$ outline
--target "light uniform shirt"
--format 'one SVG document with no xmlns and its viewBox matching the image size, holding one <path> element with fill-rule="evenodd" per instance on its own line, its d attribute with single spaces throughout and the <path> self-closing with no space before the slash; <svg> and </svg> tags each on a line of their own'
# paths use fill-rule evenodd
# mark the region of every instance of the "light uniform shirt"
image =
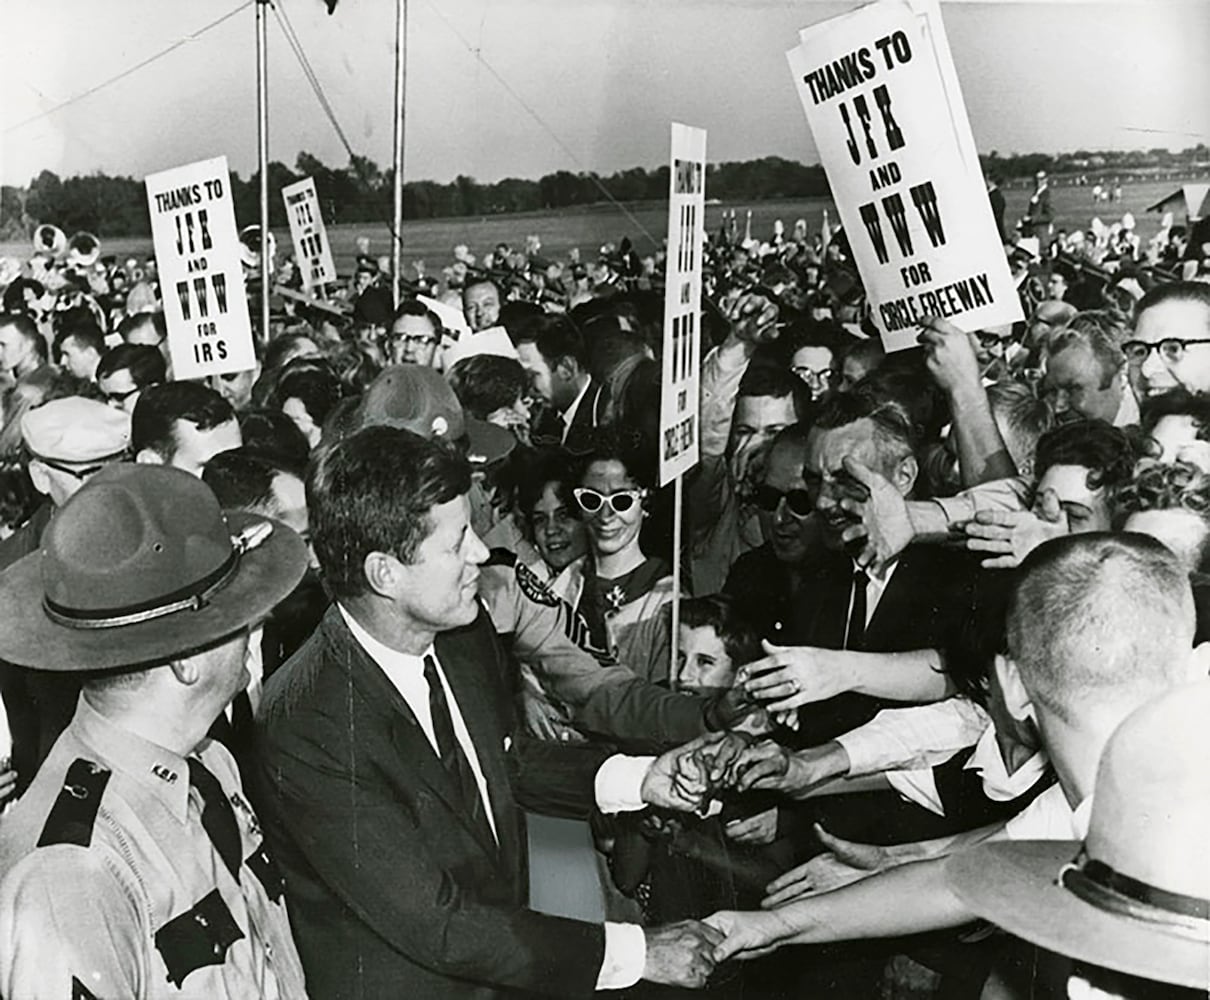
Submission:
<svg viewBox="0 0 1210 1000">
<path fill-rule="evenodd" d="M 306 998 L 303 971 L 291 935 L 280 876 L 264 845 L 260 825 L 242 791 L 234 759 L 224 747 L 206 739 L 195 755 L 216 778 L 232 805 L 239 833 L 242 862 L 237 878 L 228 870 L 203 826 L 201 797 L 191 788 L 187 760 L 108 721 L 81 698 L 75 715 L 26 792 L 0 827 L 0 995 L 23 1000 L 109 998 L 196 1000 Z"/>
<path fill-rule="evenodd" d="M 438 752 L 429 702 L 429 688 L 423 674 L 423 656 L 432 656 L 445 693 L 456 737 L 470 765 L 494 835 L 498 838 L 488 790 L 475 746 L 470 737 L 453 692 L 432 646 L 419 656 L 394 650 L 375 639 L 338 603 L 338 608 L 355 639 L 382 670 L 409 706 L 434 751 Z M 627 988 L 641 979 L 646 959 L 645 937 L 642 928 L 636 925 L 606 922 L 604 957 L 596 986 L 598 990 Z M 602 764 L 593 780 L 597 805 L 604 812 L 636 811 L 646 807 L 640 795 L 642 780 L 654 758 L 613 755 Z"/>
</svg>

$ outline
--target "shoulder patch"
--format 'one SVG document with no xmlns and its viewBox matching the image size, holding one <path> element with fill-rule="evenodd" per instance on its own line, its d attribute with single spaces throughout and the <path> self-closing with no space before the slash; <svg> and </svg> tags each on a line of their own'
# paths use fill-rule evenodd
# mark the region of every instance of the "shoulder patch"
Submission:
<svg viewBox="0 0 1210 1000">
<path fill-rule="evenodd" d="M 41 847 L 63 844 L 73 844 L 84 847 L 89 846 L 101 800 L 111 772 L 90 760 L 77 757 L 67 769 L 63 786 L 48 815 L 37 845 Z"/>
<path fill-rule="evenodd" d="M 216 888 L 188 910 L 169 921 L 154 934 L 154 941 L 167 969 L 169 981 L 179 989 L 186 978 L 197 969 L 213 965 L 222 965 L 232 944 L 245 937 Z"/>
<path fill-rule="evenodd" d="M 516 580 L 521 591 L 530 601 L 550 607 L 557 608 L 564 602 L 531 570 L 522 563 L 517 563 L 515 567 Z"/>
</svg>

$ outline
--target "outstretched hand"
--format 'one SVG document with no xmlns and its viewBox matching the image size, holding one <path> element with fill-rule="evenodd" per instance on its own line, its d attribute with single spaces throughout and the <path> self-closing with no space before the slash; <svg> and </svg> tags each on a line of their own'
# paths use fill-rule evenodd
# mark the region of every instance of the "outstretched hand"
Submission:
<svg viewBox="0 0 1210 1000">
<path fill-rule="evenodd" d="M 1054 490 L 1047 490 L 1040 494 L 1032 511 L 985 510 L 977 512 L 974 520 L 966 523 L 962 528 L 967 536 L 966 549 L 987 554 L 981 565 L 989 569 L 1015 569 L 1034 548 L 1046 541 L 1069 534 L 1071 529 L 1068 518 Z"/>
<path fill-rule="evenodd" d="M 914 532 L 906 500 L 896 487 L 882 475 L 851 456 L 843 458 L 843 468 L 865 491 L 865 498 L 848 495 L 841 498 L 839 504 L 842 509 L 859 520 L 844 529 L 842 540 L 848 547 L 862 540 L 862 548 L 854 560 L 863 568 L 879 569 L 886 563 L 900 554 L 912 541 Z"/>
<path fill-rule="evenodd" d="M 787 711 L 811 703 L 825 700 L 850 689 L 853 679 L 851 651 L 839 651 L 806 646 L 780 646 L 761 640 L 766 656 L 743 667 L 740 672 L 747 694 L 771 712 Z"/>
</svg>

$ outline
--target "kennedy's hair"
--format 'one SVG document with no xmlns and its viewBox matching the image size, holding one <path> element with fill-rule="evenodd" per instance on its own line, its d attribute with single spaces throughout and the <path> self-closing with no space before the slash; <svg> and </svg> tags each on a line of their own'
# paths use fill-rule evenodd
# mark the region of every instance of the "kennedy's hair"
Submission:
<svg viewBox="0 0 1210 1000">
<path fill-rule="evenodd" d="M 1092 532 L 1052 539 L 1033 550 L 1021 564 L 1008 604 L 1007 646 L 1031 698 L 1069 722 L 1096 706 L 1139 700 L 1195 678 L 1196 669 L 1191 656 L 1194 631 L 1194 606 L 1188 576 L 1173 553 L 1151 537 L 1131 532 L 1112 533 Z"/>
<path fill-rule="evenodd" d="M 335 597 L 356 596 L 368 590 L 363 568 L 366 557 L 373 552 L 391 553 L 404 564 L 412 563 L 421 544 L 431 533 L 430 509 L 455 499 L 470 490 L 470 467 L 466 460 L 448 448 L 402 429 L 372 425 L 319 450 L 312 463 L 306 487 L 313 546 L 325 581 Z"/>
</svg>

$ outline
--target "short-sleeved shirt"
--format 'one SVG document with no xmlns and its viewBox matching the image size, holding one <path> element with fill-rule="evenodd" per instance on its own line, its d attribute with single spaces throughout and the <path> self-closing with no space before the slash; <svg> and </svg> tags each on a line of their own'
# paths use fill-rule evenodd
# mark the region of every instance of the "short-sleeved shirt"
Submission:
<svg viewBox="0 0 1210 1000">
<path fill-rule="evenodd" d="M 259 822 L 243 794 L 234 760 L 222 745 L 206 740 L 193 755 L 213 774 L 234 812 L 242 861 L 234 875 L 226 865 L 202 823 L 203 798 L 190 782 L 189 763 L 182 757 L 112 723 L 81 697 L 75 714 L 26 793 L 0 825 L 0 995 L 25 998 L 260 998 L 290 1000 L 306 997 L 302 968 L 290 931 L 280 875 L 263 841 Z"/>
</svg>

